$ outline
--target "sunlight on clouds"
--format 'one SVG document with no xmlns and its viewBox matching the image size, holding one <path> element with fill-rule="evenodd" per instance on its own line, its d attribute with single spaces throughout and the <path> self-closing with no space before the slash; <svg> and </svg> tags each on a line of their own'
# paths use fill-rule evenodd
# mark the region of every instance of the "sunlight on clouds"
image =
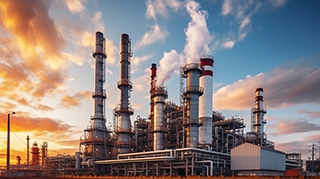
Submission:
<svg viewBox="0 0 320 179">
<path fill-rule="evenodd" d="M 104 27 L 102 19 L 103 15 L 102 12 L 98 11 L 94 14 L 94 16 L 91 20 L 93 24 L 95 27 L 94 26 L 95 31 L 99 31 L 103 33 L 104 33 Z"/>
<path fill-rule="evenodd" d="M 264 90 L 265 105 L 271 108 L 281 108 L 299 104 L 319 104 L 319 101 L 320 95 L 317 90 L 320 86 L 320 69 L 317 68 L 298 66 L 292 68 L 276 67 L 270 72 L 263 74 L 261 73 L 255 76 L 249 76 L 248 74 L 246 79 L 242 79 L 234 83 L 221 88 L 214 94 L 214 105 L 218 110 L 225 109 L 237 109 L 235 110 L 247 109 L 253 106 L 254 98 L 254 92 L 257 87 L 262 87 Z M 299 85 L 297 85 L 296 81 L 299 81 Z"/>
<path fill-rule="evenodd" d="M 164 41 L 165 39 L 169 34 L 166 29 L 161 29 L 159 25 L 158 24 L 154 24 L 156 25 L 151 26 L 151 30 L 147 32 L 139 39 L 134 48 L 137 49 L 138 49 L 145 46 L 152 44 L 160 40 Z"/>
<path fill-rule="evenodd" d="M 64 1 L 68 8 L 70 12 L 75 13 L 81 13 L 86 10 L 86 8 L 84 4 L 87 1 L 85 0 L 66 0 Z"/>
<path fill-rule="evenodd" d="M 116 59 L 117 59 L 118 51 L 117 47 L 114 44 L 112 40 L 108 39 L 106 39 L 106 44 L 107 60 L 107 64 L 114 65 L 115 65 Z"/>
</svg>

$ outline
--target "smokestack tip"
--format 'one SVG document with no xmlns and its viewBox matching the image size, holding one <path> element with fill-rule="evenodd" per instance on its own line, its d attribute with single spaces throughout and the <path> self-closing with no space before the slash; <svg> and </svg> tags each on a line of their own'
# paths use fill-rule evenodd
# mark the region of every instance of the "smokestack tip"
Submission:
<svg viewBox="0 0 320 179">
<path fill-rule="evenodd" d="M 203 60 L 210 60 L 214 61 L 214 57 L 210 55 L 202 55 L 200 59 Z"/>
<path fill-rule="evenodd" d="M 103 35 L 103 33 L 99 31 L 98 32 L 97 30 L 96 35 L 100 34 L 98 35 Z"/>
<path fill-rule="evenodd" d="M 151 64 L 151 69 L 157 69 L 157 65 L 154 63 Z"/>
<path fill-rule="evenodd" d="M 263 88 L 257 88 L 256 91 L 262 91 L 263 93 Z"/>
<path fill-rule="evenodd" d="M 123 43 L 127 43 L 129 40 L 129 35 L 124 33 L 124 34 L 121 35 L 121 42 Z"/>
</svg>

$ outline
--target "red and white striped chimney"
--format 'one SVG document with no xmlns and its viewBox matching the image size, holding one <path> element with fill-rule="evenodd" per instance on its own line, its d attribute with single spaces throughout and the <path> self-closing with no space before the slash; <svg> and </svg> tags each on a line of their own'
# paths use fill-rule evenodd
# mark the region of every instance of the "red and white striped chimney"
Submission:
<svg viewBox="0 0 320 179">
<path fill-rule="evenodd" d="M 214 59 L 212 56 L 208 55 L 203 55 L 200 60 L 201 65 L 204 70 L 201 76 L 200 75 L 200 80 L 199 85 L 204 88 L 204 93 L 203 95 L 199 97 L 199 122 L 203 124 L 199 127 L 199 144 L 207 145 L 211 145 L 212 143 L 212 116 L 213 102 L 212 98 L 213 94 L 213 67 Z"/>
</svg>

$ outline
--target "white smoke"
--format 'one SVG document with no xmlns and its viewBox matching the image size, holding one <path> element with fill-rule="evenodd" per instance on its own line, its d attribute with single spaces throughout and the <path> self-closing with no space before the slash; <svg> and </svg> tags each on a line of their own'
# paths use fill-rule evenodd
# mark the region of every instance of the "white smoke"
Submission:
<svg viewBox="0 0 320 179">
<path fill-rule="evenodd" d="M 163 58 L 159 61 L 159 65 L 160 65 L 157 71 L 157 86 L 163 86 L 165 81 L 168 81 L 171 77 L 172 73 L 177 70 L 181 67 L 183 63 L 178 52 L 175 50 L 171 50 L 169 53 L 165 52 L 164 51 Z"/>
<path fill-rule="evenodd" d="M 196 62 L 197 63 L 202 55 L 210 54 L 209 44 L 212 42 L 213 38 L 208 29 L 206 20 L 208 16 L 208 12 L 204 10 L 198 10 L 201 8 L 199 4 L 200 3 L 198 3 L 194 1 L 187 1 L 186 5 L 186 9 L 191 18 L 191 20 L 188 24 L 187 28 L 185 29 L 186 39 L 186 43 L 184 48 L 184 52 L 187 64 L 188 63 L 192 63 Z"/>
<path fill-rule="evenodd" d="M 163 58 L 159 61 L 160 65 L 158 69 L 157 81 L 157 85 L 162 86 L 166 80 L 167 82 L 171 77 L 172 73 L 179 70 L 180 67 L 185 65 L 185 63 L 199 63 L 200 57 L 203 55 L 210 54 L 209 46 L 213 39 L 213 37 L 210 33 L 208 29 L 206 20 L 208 16 L 208 12 L 204 10 L 198 10 L 201 8 L 199 3 L 190 0 L 186 2 L 186 9 L 191 18 L 191 20 L 188 24 L 184 31 L 186 35 L 186 43 L 184 47 L 184 51 L 180 54 L 175 50 L 172 50 L 168 53 L 164 52 Z"/>
</svg>

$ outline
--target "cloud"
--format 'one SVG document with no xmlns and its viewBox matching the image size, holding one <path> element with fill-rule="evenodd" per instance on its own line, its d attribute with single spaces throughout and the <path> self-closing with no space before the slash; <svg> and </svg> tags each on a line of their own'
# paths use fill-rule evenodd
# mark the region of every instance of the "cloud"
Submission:
<svg viewBox="0 0 320 179">
<path fill-rule="evenodd" d="M 165 39 L 169 34 L 166 29 L 161 29 L 159 25 L 158 24 L 154 24 L 156 25 L 151 26 L 151 30 L 147 32 L 139 39 L 134 48 L 137 49 L 141 48 L 148 45 L 152 44 L 161 40 L 164 41 Z"/>
<path fill-rule="evenodd" d="M 320 124 L 311 123 L 307 120 L 301 119 L 288 119 L 286 120 L 282 119 L 278 119 L 278 123 L 274 125 L 268 125 L 269 128 L 275 130 L 275 132 L 272 132 L 268 134 L 271 135 L 285 135 L 297 133 L 302 133 L 314 131 L 320 131 Z"/>
<path fill-rule="evenodd" d="M 36 108 L 37 110 L 44 111 L 53 111 L 54 109 L 54 108 L 47 105 L 41 104 L 39 104 Z"/>
<path fill-rule="evenodd" d="M 288 142 L 276 143 L 275 147 L 276 147 L 277 150 L 279 150 L 283 151 L 287 153 L 302 153 L 302 157 L 303 159 L 307 159 L 310 153 L 309 151 L 311 150 L 311 145 L 317 142 L 318 141 L 320 141 L 320 136 L 318 135 L 310 135 L 312 136 L 307 136 L 305 137 L 301 140 L 296 140 Z"/>
<path fill-rule="evenodd" d="M 147 0 L 146 3 L 146 16 L 149 20 L 151 17 L 155 21 L 154 25 L 150 26 L 150 30 L 143 35 L 134 46 L 134 49 L 139 49 L 145 46 L 155 43 L 159 41 L 164 41 L 169 34 L 167 30 L 164 28 L 159 26 L 157 22 L 157 14 L 161 15 L 163 17 L 167 17 L 168 12 L 167 11 L 168 9 L 172 9 L 176 12 L 181 6 L 182 8 L 182 4 L 180 1 L 176 0 L 154 0 L 156 1 Z"/>
<path fill-rule="evenodd" d="M 16 113 L 14 116 L 14 120 L 11 121 L 11 129 L 15 132 L 47 132 L 51 133 L 56 134 L 66 133 L 72 131 L 72 126 L 69 125 L 61 121 L 52 119 L 53 118 L 45 117 L 31 117 L 27 115 L 20 115 L 20 112 L 16 111 Z M 0 125 L 0 131 L 5 131 L 7 130 L 6 126 L 7 127 L 5 122 L 1 122 Z M 0 113 L 2 117 L 2 115 L 6 115 L 8 114 Z"/>
<path fill-rule="evenodd" d="M 218 109 L 234 109 L 238 110 L 251 108 L 254 104 L 254 92 L 256 88 L 261 87 L 264 89 L 264 97 L 265 105 L 271 108 L 279 108 L 301 104 L 319 104 L 320 94 L 317 89 L 320 89 L 320 68 L 308 66 L 300 66 L 299 65 L 292 67 L 275 67 L 272 71 L 265 73 L 261 73 L 255 76 L 248 76 L 245 78 L 221 88 L 214 94 L 214 106 Z M 299 85 L 297 85 L 297 81 L 299 81 Z"/>
<path fill-rule="evenodd" d="M 223 4 L 221 8 L 221 12 L 222 10 L 221 14 L 225 16 L 226 15 L 228 15 L 231 11 L 232 10 L 231 1 L 229 0 L 224 0 Z"/>
<path fill-rule="evenodd" d="M 301 114 L 307 114 L 311 116 L 311 117 L 318 118 L 320 117 L 320 111 L 312 111 L 304 109 L 299 109 L 297 112 Z"/>
<path fill-rule="evenodd" d="M 114 44 L 112 40 L 106 39 L 106 43 L 107 59 L 107 64 L 114 65 L 116 61 L 118 53 L 117 47 Z"/>
<path fill-rule="evenodd" d="M 134 79 L 133 80 L 133 89 L 138 92 L 144 92 L 149 91 L 145 89 L 149 89 L 150 88 L 149 83 L 145 83 L 151 80 L 149 78 L 149 74 L 145 74 L 141 76 Z"/>
<path fill-rule="evenodd" d="M 24 93 L 31 94 L 37 98 L 41 98 L 48 94 L 54 93 L 56 89 L 64 84 L 64 78 L 68 76 L 66 69 L 67 66 L 61 52 L 64 48 L 66 44 L 65 40 L 57 29 L 57 26 L 55 22 L 49 15 L 50 2 L 46 1 L 24 1 L 22 2 L 14 0 L 10 1 L 1 1 L 1 6 L 0 7 L 2 12 L 1 17 L 3 24 L 2 28 L 6 30 L 10 35 L 1 37 L 1 41 L 0 50 L 6 52 L 0 54 L 1 61 L 0 67 L 1 65 L 0 73 L 3 80 L 0 87 L 2 92 L 9 94 L 18 91 Z M 16 86 L 14 90 L 11 89 L 12 86 Z"/>
<path fill-rule="evenodd" d="M 167 11 L 168 7 L 176 11 L 182 6 L 182 3 L 180 1 L 176 0 L 157 0 L 153 1 L 150 0 L 146 1 L 146 17 L 149 18 L 153 18 L 154 20 L 158 19 L 156 18 L 157 14 L 161 15 L 163 17 L 167 17 L 168 12 Z"/>
<path fill-rule="evenodd" d="M 223 48 L 225 49 L 229 49 L 233 48 L 234 44 L 235 46 L 235 41 L 229 40 L 231 41 L 224 42 L 222 45 Z"/>
<path fill-rule="evenodd" d="M 70 12 L 75 14 L 76 13 L 83 13 L 86 9 L 85 5 L 83 4 L 87 1 L 85 0 L 66 0 L 64 1 L 68 8 Z"/>
<path fill-rule="evenodd" d="M 91 99 L 91 92 L 87 91 L 80 91 L 82 92 L 77 92 L 75 95 L 71 96 L 67 95 L 62 97 L 59 106 L 71 108 L 69 107 L 79 107 L 81 103 L 80 101 L 83 99 Z"/>
<path fill-rule="evenodd" d="M 284 6 L 287 1 L 288 0 L 270 0 L 270 2 L 272 5 L 273 6 L 276 8 L 283 6 Z"/>
<path fill-rule="evenodd" d="M 99 31 L 103 33 L 104 31 L 104 27 L 102 18 L 103 16 L 102 12 L 98 11 L 94 14 L 94 16 L 91 20 L 95 27 L 93 28 L 97 31 Z"/>
<path fill-rule="evenodd" d="M 151 55 L 143 55 L 145 56 L 138 57 L 134 56 L 131 60 L 132 67 L 131 72 L 132 74 L 136 72 L 137 71 L 139 71 L 139 64 L 151 58 L 153 56 Z"/>
<path fill-rule="evenodd" d="M 200 4 L 194 1 L 187 1 L 186 5 L 186 9 L 188 13 L 191 18 L 191 20 L 188 24 L 187 28 L 185 29 L 186 39 L 186 43 L 184 48 L 184 52 L 187 63 L 197 62 L 198 63 L 201 56 L 201 55 L 206 54 L 210 54 L 209 44 L 212 42 L 213 37 L 209 32 L 207 25 L 206 20 L 208 16 L 208 12 L 203 10 L 199 10 L 200 8 Z"/>
<path fill-rule="evenodd" d="M 141 110 L 143 108 L 143 104 L 141 103 L 132 103 L 132 108 L 136 110 Z"/>
</svg>

